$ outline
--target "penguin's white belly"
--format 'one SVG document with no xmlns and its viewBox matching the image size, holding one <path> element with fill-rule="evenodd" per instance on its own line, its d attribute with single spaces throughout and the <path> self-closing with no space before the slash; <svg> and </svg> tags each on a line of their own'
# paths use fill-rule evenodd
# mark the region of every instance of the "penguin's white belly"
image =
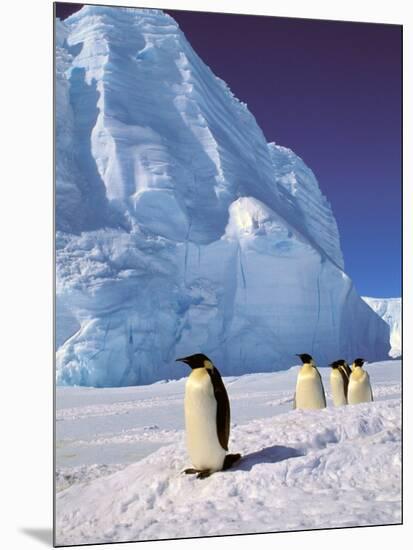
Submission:
<svg viewBox="0 0 413 550">
<path fill-rule="evenodd" d="M 362 377 L 358 379 L 355 378 L 353 374 L 350 377 L 348 392 L 348 404 L 356 404 L 364 402 L 370 402 L 372 399 L 372 395 L 370 383 L 368 374 L 364 373 Z"/>
<path fill-rule="evenodd" d="M 199 372 L 204 369 L 195 369 L 189 377 L 186 384 L 185 399 L 185 416 L 187 448 L 192 464 L 195 469 L 217 471 L 222 470 L 226 452 L 221 446 L 218 439 L 216 423 L 217 405 L 213 390 L 211 379 L 207 372 Z"/>
<path fill-rule="evenodd" d="M 310 372 L 304 372 L 302 368 L 297 378 L 296 393 L 295 397 L 297 409 L 319 409 L 325 407 L 325 402 L 323 389 L 318 375 L 312 368 Z"/>
<path fill-rule="evenodd" d="M 334 369 L 330 376 L 330 380 L 332 395 L 334 406 L 341 406 L 347 404 L 347 400 L 345 396 L 343 379 L 340 373 Z"/>
</svg>

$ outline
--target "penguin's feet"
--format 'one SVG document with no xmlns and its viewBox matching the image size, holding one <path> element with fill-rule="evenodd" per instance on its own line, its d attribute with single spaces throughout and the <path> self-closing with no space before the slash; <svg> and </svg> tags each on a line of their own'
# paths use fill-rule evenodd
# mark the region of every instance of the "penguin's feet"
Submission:
<svg viewBox="0 0 413 550">
<path fill-rule="evenodd" d="M 198 479 L 204 479 L 210 476 L 212 472 L 209 470 L 202 470 L 204 471 L 200 471 L 197 476 Z"/>
<path fill-rule="evenodd" d="M 200 479 L 204 479 L 212 474 L 211 470 L 200 470 L 192 468 L 188 468 L 183 471 L 183 473 L 188 474 L 197 474 L 197 476 L 196 477 Z"/>
<path fill-rule="evenodd" d="M 198 470 L 193 468 L 190 468 L 186 469 L 182 472 L 188 475 L 189 474 L 195 474 L 200 473 L 200 470 Z"/>
<path fill-rule="evenodd" d="M 237 453 L 238 454 L 230 454 L 226 455 L 224 461 L 223 465 L 222 470 L 226 470 L 228 469 L 241 458 L 241 454 Z"/>
</svg>

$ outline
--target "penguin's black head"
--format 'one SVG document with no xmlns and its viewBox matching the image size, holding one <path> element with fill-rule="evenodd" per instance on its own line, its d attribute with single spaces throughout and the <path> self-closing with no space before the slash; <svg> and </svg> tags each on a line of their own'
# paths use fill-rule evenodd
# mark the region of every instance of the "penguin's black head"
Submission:
<svg viewBox="0 0 413 550">
<path fill-rule="evenodd" d="M 305 353 L 303 354 L 295 354 L 301 359 L 303 364 L 307 363 L 311 363 L 312 359 L 311 355 Z"/>
<path fill-rule="evenodd" d="M 358 358 L 354 360 L 354 365 L 360 367 L 362 367 L 365 362 L 366 361 L 362 358 Z"/>
<path fill-rule="evenodd" d="M 208 357 L 203 354 L 199 353 L 192 355 L 176 359 L 176 361 L 180 361 L 185 363 L 193 369 L 202 368 L 212 368 L 212 363 Z"/>
<path fill-rule="evenodd" d="M 328 366 L 331 366 L 333 368 L 339 368 L 341 366 L 345 366 L 346 363 L 344 359 L 340 359 L 333 362 Z"/>
</svg>

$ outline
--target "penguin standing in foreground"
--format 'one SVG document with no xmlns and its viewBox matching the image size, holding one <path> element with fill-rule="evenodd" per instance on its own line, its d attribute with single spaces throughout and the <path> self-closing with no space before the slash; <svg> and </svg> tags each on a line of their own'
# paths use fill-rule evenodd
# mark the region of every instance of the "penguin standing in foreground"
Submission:
<svg viewBox="0 0 413 550">
<path fill-rule="evenodd" d="M 230 429 L 230 406 L 227 393 L 219 371 L 204 354 L 195 354 L 190 356 L 176 359 L 187 364 L 192 370 L 185 387 L 185 417 L 187 448 L 193 467 L 185 470 L 185 474 L 197 474 L 197 478 L 205 478 L 217 471 L 228 469 L 241 458 L 240 454 L 227 454 Z"/>
<path fill-rule="evenodd" d="M 332 362 L 330 365 L 332 369 L 330 376 L 330 382 L 334 406 L 341 406 L 347 404 L 347 399 L 349 380 L 349 376 L 346 367 L 350 370 L 346 362 L 343 359 Z"/>
<path fill-rule="evenodd" d="M 348 391 L 348 404 L 355 404 L 373 401 L 373 396 L 368 373 L 363 369 L 364 359 L 358 358 L 354 360 L 352 367 L 352 372 L 350 376 Z"/>
<path fill-rule="evenodd" d="M 326 407 L 326 400 L 321 375 L 317 369 L 314 361 L 309 354 L 296 354 L 302 361 L 303 365 L 298 373 L 295 396 L 294 399 L 294 408 L 301 409 L 320 409 Z"/>
</svg>

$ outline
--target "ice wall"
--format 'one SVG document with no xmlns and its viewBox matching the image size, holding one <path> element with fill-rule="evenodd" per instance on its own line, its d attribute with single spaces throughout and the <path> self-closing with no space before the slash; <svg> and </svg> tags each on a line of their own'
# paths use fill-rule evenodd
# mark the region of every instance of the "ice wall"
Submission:
<svg viewBox="0 0 413 550">
<path fill-rule="evenodd" d="M 366 355 L 372 360 L 384 358 L 388 350 L 388 327 L 357 295 L 350 279 L 345 275 L 336 221 L 312 171 L 291 150 L 267 142 L 251 113 L 197 56 L 172 18 L 158 10 L 87 6 L 56 27 L 56 100 L 57 328 L 61 339 L 57 355 L 57 379 L 59 384 L 106 385 L 136 384 L 186 375 L 186 368 L 173 362 L 177 356 L 201 351 L 211 356 L 224 374 L 277 370 L 293 365 L 296 353 L 309 352 L 322 363 L 341 356 Z"/>
<path fill-rule="evenodd" d="M 401 305 L 401 298 L 382 298 L 362 297 L 365 302 L 390 326 L 390 342 L 391 348 L 388 355 L 395 358 L 402 356 L 402 347 L 401 342 L 402 328 Z"/>
</svg>

